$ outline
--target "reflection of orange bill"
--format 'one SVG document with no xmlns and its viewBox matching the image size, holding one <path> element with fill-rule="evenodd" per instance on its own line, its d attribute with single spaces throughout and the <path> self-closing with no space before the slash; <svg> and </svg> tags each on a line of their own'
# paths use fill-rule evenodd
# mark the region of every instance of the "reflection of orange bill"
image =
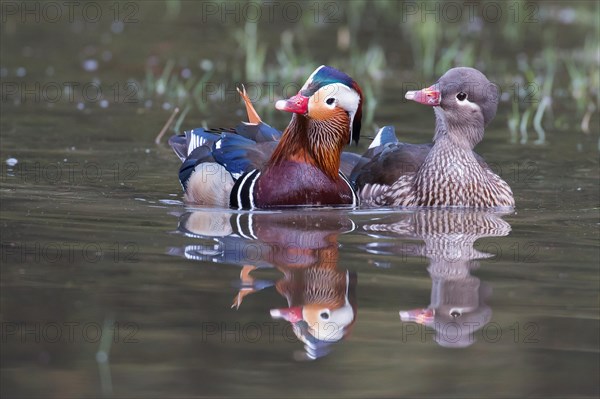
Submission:
<svg viewBox="0 0 600 399">
<path fill-rule="evenodd" d="M 402 321 L 407 322 L 415 322 L 422 325 L 430 325 L 434 322 L 435 313 L 434 309 L 426 308 L 420 308 L 411 310 L 404 311 L 400 311 L 400 317 Z"/>
</svg>

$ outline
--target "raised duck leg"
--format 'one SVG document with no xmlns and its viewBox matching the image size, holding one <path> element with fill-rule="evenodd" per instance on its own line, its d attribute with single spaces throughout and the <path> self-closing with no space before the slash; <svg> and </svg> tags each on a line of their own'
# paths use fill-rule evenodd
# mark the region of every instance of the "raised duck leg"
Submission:
<svg viewBox="0 0 600 399">
<path fill-rule="evenodd" d="M 248 117 L 249 123 L 254 124 L 258 124 L 262 122 L 258 114 L 254 108 L 252 103 L 248 96 L 244 86 L 242 83 L 242 91 L 238 86 L 237 90 L 245 104 L 246 109 Z"/>
<path fill-rule="evenodd" d="M 253 288 L 254 278 L 250 276 L 250 272 L 256 269 L 256 266 L 244 265 L 240 273 L 240 280 L 242 287 L 234 298 L 231 308 L 239 309 L 244 298 L 246 296 L 257 291 Z"/>
</svg>

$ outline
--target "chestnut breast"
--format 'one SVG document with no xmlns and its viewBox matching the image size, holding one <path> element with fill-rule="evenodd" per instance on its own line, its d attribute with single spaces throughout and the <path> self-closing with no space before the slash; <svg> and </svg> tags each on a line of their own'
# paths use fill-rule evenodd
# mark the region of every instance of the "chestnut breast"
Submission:
<svg viewBox="0 0 600 399">
<path fill-rule="evenodd" d="M 267 168 L 261 175 L 254 188 L 255 205 L 260 208 L 284 206 L 317 205 L 353 205 L 354 194 L 347 182 L 340 177 L 333 180 L 319 169 L 311 164 L 286 160 Z"/>
</svg>

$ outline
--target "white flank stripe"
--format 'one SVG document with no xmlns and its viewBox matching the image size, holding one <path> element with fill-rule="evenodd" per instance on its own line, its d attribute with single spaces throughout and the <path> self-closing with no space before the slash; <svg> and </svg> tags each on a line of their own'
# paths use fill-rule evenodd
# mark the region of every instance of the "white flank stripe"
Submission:
<svg viewBox="0 0 600 399">
<path fill-rule="evenodd" d="M 262 173 L 258 172 L 255 177 L 252 181 L 249 190 L 249 197 L 251 206 L 251 210 L 255 208 L 255 205 L 253 197 L 253 192 L 254 186 L 256 182 L 261 174 Z"/>
<path fill-rule="evenodd" d="M 243 209 L 242 207 L 241 192 L 244 185 L 246 181 L 252 174 L 252 172 L 246 175 L 242 181 L 238 189 L 237 195 L 238 205 L 238 209 Z"/>
</svg>

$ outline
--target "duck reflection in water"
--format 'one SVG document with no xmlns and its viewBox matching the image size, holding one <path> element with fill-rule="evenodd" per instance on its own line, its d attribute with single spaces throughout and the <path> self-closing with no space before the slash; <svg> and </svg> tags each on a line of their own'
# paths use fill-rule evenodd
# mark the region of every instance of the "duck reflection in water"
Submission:
<svg viewBox="0 0 600 399">
<path fill-rule="evenodd" d="M 493 255 L 479 251 L 474 246 L 476 240 L 485 237 L 496 237 L 507 236 L 511 230 L 510 225 L 500 217 L 506 214 L 482 211 L 462 210 L 439 210 L 429 209 L 403 214 L 396 214 L 381 223 L 364 225 L 364 229 L 375 235 L 418 239 L 425 242 L 407 246 L 405 241 L 399 242 L 380 242 L 370 244 L 366 247 L 370 253 L 426 257 L 429 261 L 428 271 L 432 281 L 430 306 L 423 308 L 399 311 L 402 322 L 414 322 L 435 330 L 435 341 L 440 345 L 446 347 L 461 348 L 469 346 L 475 342 L 474 333 L 491 321 L 492 310 L 485 302 L 492 294 L 491 286 L 469 273 L 480 266 L 478 260 L 492 257 Z M 416 336 L 424 337 L 428 334 L 422 332 Z"/>
<path fill-rule="evenodd" d="M 181 216 L 178 230 L 188 236 L 210 241 L 209 245 L 203 244 L 171 249 L 171 253 L 193 259 L 241 266 L 239 292 L 234 298 L 232 308 L 239 309 L 246 297 L 251 294 L 274 285 L 278 293 L 287 299 L 288 307 L 270 309 L 270 315 L 275 319 L 282 319 L 290 323 L 294 333 L 304 344 L 304 351 L 301 357 L 305 359 L 316 359 L 329 353 L 333 344 L 340 341 L 349 334 L 356 319 L 357 310 L 356 299 L 356 273 L 338 268 L 339 252 L 338 235 L 354 230 L 355 226 L 346 214 L 335 210 L 312 211 L 287 211 L 280 213 L 240 213 L 205 211 L 189 212 Z M 255 279 L 252 275 L 253 271 L 262 268 L 276 268 L 284 275 L 276 282 Z"/>
</svg>

